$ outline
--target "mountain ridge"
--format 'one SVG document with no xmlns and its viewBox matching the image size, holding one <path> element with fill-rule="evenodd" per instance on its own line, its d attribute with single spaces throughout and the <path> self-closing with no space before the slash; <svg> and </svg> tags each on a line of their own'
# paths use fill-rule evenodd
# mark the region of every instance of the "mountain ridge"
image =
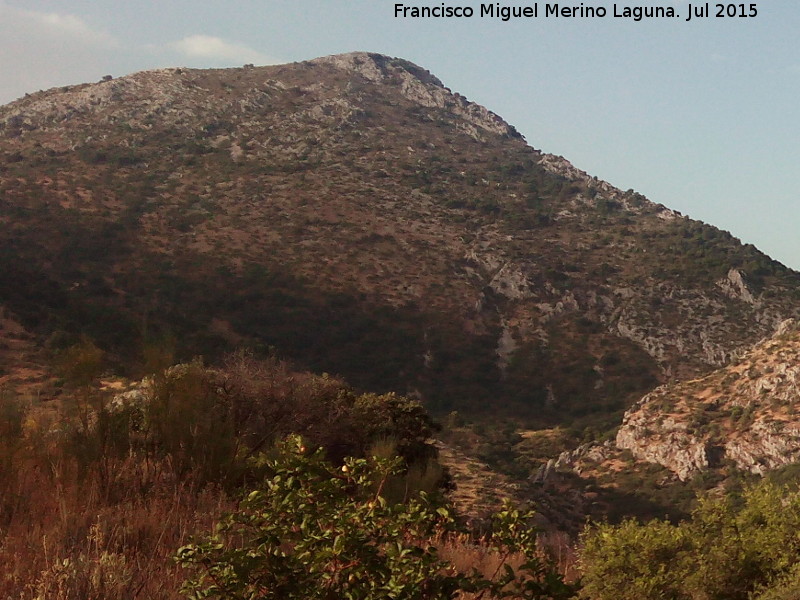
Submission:
<svg viewBox="0 0 800 600">
<path fill-rule="evenodd" d="M 217 70 L 164 69 L 34 94 L 0 108 L 0 255 L 7 272 L 0 301 L 43 339 L 88 334 L 122 357 L 123 347 L 156 336 L 177 335 L 185 351 L 211 354 L 234 344 L 271 347 L 313 369 L 341 373 L 358 386 L 420 395 L 438 410 L 492 407 L 559 420 L 620 411 L 662 380 L 696 375 L 722 364 L 798 312 L 791 295 L 800 293 L 798 275 L 729 235 L 580 171 L 565 159 L 535 150 L 499 116 L 448 90 L 435 76 L 407 61 L 370 53 L 349 53 L 288 65 Z M 122 331 L 109 337 L 111 323 Z"/>
</svg>

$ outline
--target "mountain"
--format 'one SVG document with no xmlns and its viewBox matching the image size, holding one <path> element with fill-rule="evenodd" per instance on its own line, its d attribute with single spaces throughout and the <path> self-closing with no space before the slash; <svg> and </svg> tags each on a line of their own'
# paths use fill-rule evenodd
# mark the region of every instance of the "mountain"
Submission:
<svg viewBox="0 0 800 600">
<path fill-rule="evenodd" d="M 728 234 L 588 175 L 561 158 L 535 150 L 501 117 L 451 91 L 429 72 L 405 60 L 367 53 L 353 53 L 287 65 L 216 70 L 166 69 L 34 93 L 0 108 L 0 306 L 46 348 L 57 349 L 87 335 L 112 355 L 123 372 L 147 343 L 176 344 L 179 354 L 215 356 L 238 345 L 276 352 L 312 370 L 339 373 L 360 388 L 416 395 L 437 412 L 456 410 L 525 419 L 539 425 L 615 415 L 663 381 L 700 375 L 727 362 L 799 312 L 800 275 Z"/>
</svg>

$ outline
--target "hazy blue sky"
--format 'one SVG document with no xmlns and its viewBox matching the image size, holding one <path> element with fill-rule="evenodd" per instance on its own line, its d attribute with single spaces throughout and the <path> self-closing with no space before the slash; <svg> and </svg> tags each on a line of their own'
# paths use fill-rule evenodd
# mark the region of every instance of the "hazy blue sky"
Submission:
<svg viewBox="0 0 800 600">
<path fill-rule="evenodd" d="M 727 230 L 788 265 L 800 270 L 800 164 L 800 2 L 785 0 L 758 1 L 756 18 L 718 18 L 712 17 L 686 22 L 687 1 L 656 0 L 647 6 L 673 7 L 681 17 L 638 21 L 613 17 L 613 2 L 583 3 L 608 8 L 607 18 L 540 18 L 506 22 L 496 19 L 395 19 L 393 2 L 381 0 L 136 0 L 116 1 L 0 0 L 0 102 L 10 101 L 26 92 L 162 66 L 228 66 L 290 62 L 357 49 L 404 57 L 432 71 L 449 87 L 500 114 L 520 131 L 534 147 L 566 157 L 577 166 L 623 189 L 633 188 L 653 200 Z M 479 6 L 479 2 L 446 0 L 445 5 Z M 442 6 L 442 0 L 415 5 Z"/>
</svg>

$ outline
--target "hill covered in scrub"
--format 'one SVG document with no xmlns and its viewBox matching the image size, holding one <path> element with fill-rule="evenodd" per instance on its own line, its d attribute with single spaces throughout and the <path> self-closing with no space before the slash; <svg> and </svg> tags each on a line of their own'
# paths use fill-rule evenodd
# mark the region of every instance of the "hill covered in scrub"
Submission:
<svg viewBox="0 0 800 600">
<path fill-rule="evenodd" d="M 530 146 L 504 119 L 445 87 L 435 76 L 405 60 L 355 52 L 282 66 L 217 70 L 166 69 L 31 94 L 0 109 L 0 305 L 41 344 L 57 350 L 87 335 L 110 353 L 123 372 L 143 345 L 164 337 L 176 339 L 179 356 L 217 356 L 236 346 L 274 350 L 317 372 L 339 373 L 361 389 L 412 394 L 435 411 L 498 412 L 542 426 L 587 418 L 606 422 L 663 380 L 697 376 L 722 365 L 797 312 L 799 275 L 724 232 L 683 216 L 632 191 L 622 191 Z"/>
</svg>

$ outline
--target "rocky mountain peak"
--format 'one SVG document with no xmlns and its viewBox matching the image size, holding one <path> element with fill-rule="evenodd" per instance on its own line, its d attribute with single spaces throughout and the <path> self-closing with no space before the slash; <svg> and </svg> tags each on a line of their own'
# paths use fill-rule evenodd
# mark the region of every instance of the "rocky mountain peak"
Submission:
<svg viewBox="0 0 800 600">
<path fill-rule="evenodd" d="M 399 71 L 403 71 L 416 78 L 425 84 L 430 84 L 441 88 L 445 87 L 441 80 L 425 69 L 409 61 L 377 53 L 358 51 L 354 52 L 331 55 L 307 61 L 307 64 L 316 65 L 328 64 L 358 74 L 375 83 L 383 83 L 389 81 L 395 77 Z"/>
<path fill-rule="evenodd" d="M 330 65 L 358 75 L 374 83 L 394 85 L 405 98 L 421 106 L 448 110 L 476 128 L 470 132 L 473 138 L 480 139 L 482 131 L 515 138 L 522 137 L 516 130 L 499 116 L 481 105 L 468 101 L 465 97 L 446 88 L 442 82 L 427 70 L 409 61 L 380 54 L 364 52 L 354 52 L 323 57 L 307 62 L 311 65 Z"/>
</svg>

